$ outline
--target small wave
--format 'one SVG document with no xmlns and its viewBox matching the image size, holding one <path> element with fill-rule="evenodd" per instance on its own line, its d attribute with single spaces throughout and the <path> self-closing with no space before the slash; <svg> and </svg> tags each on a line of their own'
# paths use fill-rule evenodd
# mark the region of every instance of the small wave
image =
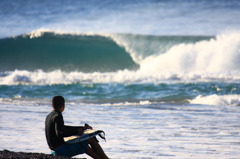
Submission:
<svg viewBox="0 0 240 159">
<path fill-rule="evenodd" d="M 218 95 L 202 96 L 200 95 L 195 98 L 196 99 L 190 100 L 191 105 L 192 104 L 198 104 L 215 105 L 223 105 L 236 106 L 240 106 L 240 95 Z"/>
</svg>

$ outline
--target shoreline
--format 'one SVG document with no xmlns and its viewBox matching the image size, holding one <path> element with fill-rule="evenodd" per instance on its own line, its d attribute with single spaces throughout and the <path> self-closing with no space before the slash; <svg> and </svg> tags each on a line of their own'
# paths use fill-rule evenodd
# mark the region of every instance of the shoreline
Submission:
<svg viewBox="0 0 240 159">
<path fill-rule="evenodd" d="M 7 159 L 71 159 L 70 157 L 54 156 L 49 154 L 39 153 L 23 152 L 17 152 L 6 150 L 1 150 L 0 153 L 0 158 Z"/>
</svg>

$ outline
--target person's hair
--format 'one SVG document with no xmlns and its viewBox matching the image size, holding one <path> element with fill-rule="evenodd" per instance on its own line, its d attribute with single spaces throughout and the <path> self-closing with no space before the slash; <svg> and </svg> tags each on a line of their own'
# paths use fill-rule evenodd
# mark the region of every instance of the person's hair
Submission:
<svg viewBox="0 0 240 159">
<path fill-rule="evenodd" d="M 64 106 L 65 102 L 65 99 L 61 96 L 56 96 L 54 97 L 53 97 L 52 101 L 52 105 L 55 110 L 57 110 L 63 106 Z"/>
</svg>

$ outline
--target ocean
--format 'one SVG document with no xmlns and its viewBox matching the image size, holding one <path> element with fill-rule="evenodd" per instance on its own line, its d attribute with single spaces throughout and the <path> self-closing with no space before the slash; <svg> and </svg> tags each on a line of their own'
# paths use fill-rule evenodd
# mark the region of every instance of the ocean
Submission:
<svg viewBox="0 0 240 159">
<path fill-rule="evenodd" d="M 188 0 L 184 1 L 176 0 L 165 1 L 161 0 L 87 0 L 59 0 L 55 1 L 37 0 L 12 1 L 2 0 L 0 4 L 0 128 L 0 150 L 4 150 L 45 153 L 50 153 L 45 137 L 44 126 L 45 118 L 51 110 L 51 100 L 54 95 L 63 95 L 66 100 L 66 108 L 63 114 L 66 125 L 83 125 L 87 123 L 95 129 L 105 130 L 107 142 L 100 140 L 102 146 L 109 158 L 165 158 L 190 159 L 221 158 L 228 159 L 239 158 L 240 140 L 240 31 L 240 0 Z M 84 154 L 77 157 L 89 157 Z"/>
</svg>

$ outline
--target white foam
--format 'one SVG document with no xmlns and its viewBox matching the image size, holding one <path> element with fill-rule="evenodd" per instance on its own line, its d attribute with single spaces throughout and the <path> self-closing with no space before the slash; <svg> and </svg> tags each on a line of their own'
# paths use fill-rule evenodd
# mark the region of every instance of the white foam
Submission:
<svg viewBox="0 0 240 159">
<path fill-rule="evenodd" d="M 171 72 L 197 72 L 201 71 L 206 72 L 218 72 L 229 71 L 240 70 L 240 64 L 238 60 L 240 59 L 240 32 L 232 32 L 230 33 L 225 33 L 220 35 L 215 38 L 208 41 L 204 41 L 198 42 L 194 44 L 181 44 L 173 46 L 170 50 L 163 54 L 150 56 L 145 59 L 141 62 L 141 71 L 148 73 Z"/>
<path fill-rule="evenodd" d="M 35 30 L 27 34 L 31 39 L 33 38 L 37 38 L 42 36 L 43 34 L 44 36 L 44 33 L 52 32 L 48 29 L 42 28 L 41 28 L 37 30 Z"/>
<path fill-rule="evenodd" d="M 196 104 L 213 105 L 219 105 L 223 106 L 227 105 L 232 106 L 240 106 L 240 95 L 218 95 L 214 94 L 216 95 L 204 96 L 200 95 L 195 98 L 196 99 L 190 100 L 191 105 L 192 104 Z"/>
<path fill-rule="evenodd" d="M 108 103 L 102 104 L 100 105 L 107 106 L 122 106 L 137 105 L 149 105 L 153 103 L 147 100 L 146 101 L 132 102 L 122 102 L 116 103 L 112 104 L 114 103 Z"/>
<path fill-rule="evenodd" d="M 188 82 L 217 81 L 232 82 L 236 82 L 240 81 L 240 71 L 220 72 L 213 73 L 201 72 L 182 72 L 174 73 L 170 72 L 150 73 L 146 73 L 139 71 L 131 71 L 127 70 L 115 72 L 100 73 L 100 72 L 89 73 L 77 72 L 66 72 L 59 70 L 49 72 L 45 72 L 41 70 L 32 71 L 20 70 L 15 70 L 15 71 L 4 73 L 4 76 L 0 76 L 0 84 L 3 85 L 31 84 L 42 85 L 62 84 L 83 83 L 148 83 L 171 82 Z"/>
</svg>

